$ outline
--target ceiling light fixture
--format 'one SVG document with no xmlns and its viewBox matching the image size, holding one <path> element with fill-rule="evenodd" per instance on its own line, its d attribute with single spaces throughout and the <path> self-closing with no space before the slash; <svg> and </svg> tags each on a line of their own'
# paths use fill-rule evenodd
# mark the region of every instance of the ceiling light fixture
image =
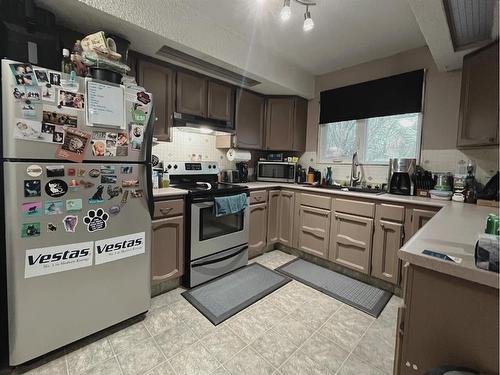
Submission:
<svg viewBox="0 0 500 375">
<path fill-rule="evenodd" d="M 306 11 L 304 14 L 304 18 L 303 29 L 306 33 L 314 28 L 314 23 L 311 17 L 308 6 L 306 6 Z"/>
<path fill-rule="evenodd" d="M 284 0 L 284 3 L 280 13 L 280 16 L 282 21 L 286 21 L 291 17 L 291 13 L 290 0 Z"/>
<path fill-rule="evenodd" d="M 314 23 L 311 16 L 309 9 L 310 6 L 315 6 L 316 2 L 313 0 L 293 0 L 296 2 L 306 7 L 306 12 L 305 10 L 304 17 L 303 29 L 306 33 L 314 28 Z M 281 8 L 280 17 L 282 21 L 287 21 L 291 16 L 291 0 L 284 0 L 282 10 Z"/>
</svg>

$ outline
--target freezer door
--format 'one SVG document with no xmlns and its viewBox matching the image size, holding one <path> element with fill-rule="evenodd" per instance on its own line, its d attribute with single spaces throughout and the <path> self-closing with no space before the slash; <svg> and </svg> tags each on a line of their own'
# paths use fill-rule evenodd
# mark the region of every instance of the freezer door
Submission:
<svg viewBox="0 0 500 375">
<path fill-rule="evenodd" d="M 70 130 L 74 128 L 89 136 L 82 160 L 107 162 L 122 161 L 130 162 L 145 161 L 147 156 L 146 145 L 150 140 L 152 129 L 148 126 L 152 111 L 152 95 L 140 89 L 124 89 L 123 102 L 119 102 L 115 97 L 108 102 L 114 107 L 123 109 L 124 113 L 123 128 L 88 126 L 86 115 L 88 105 L 85 93 L 86 79 L 79 77 L 77 78 L 79 98 L 76 102 L 71 92 L 67 101 L 64 96 L 67 91 L 61 86 L 38 80 L 38 84 L 33 86 L 17 85 L 13 71 L 16 61 L 2 59 L 3 157 L 7 159 L 38 159 L 47 160 L 56 159 L 57 149 L 66 142 L 65 128 Z M 46 74 L 47 79 L 51 80 L 54 74 L 62 73 L 34 67 L 35 73 L 40 70 Z M 72 148 L 83 140 L 75 136 Z M 104 87 L 120 87 L 106 82 Z M 29 94 L 29 102 L 25 101 Z M 84 104 L 76 105 L 75 102 Z"/>
<path fill-rule="evenodd" d="M 150 256 L 151 222 L 145 197 L 140 198 L 145 172 L 144 165 L 92 164 L 88 163 L 30 166 L 30 163 L 4 162 L 4 170 L 8 299 L 9 325 L 10 364 L 15 366 L 148 310 L 150 305 Z M 77 180 L 78 186 L 73 186 L 72 180 Z M 131 186 L 139 179 L 138 186 Z"/>
</svg>

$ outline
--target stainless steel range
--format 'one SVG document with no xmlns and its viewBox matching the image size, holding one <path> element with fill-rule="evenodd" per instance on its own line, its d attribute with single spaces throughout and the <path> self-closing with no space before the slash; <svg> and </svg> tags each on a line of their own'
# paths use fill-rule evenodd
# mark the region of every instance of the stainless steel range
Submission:
<svg viewBox="0 0 500 375">
<path fill-rule="evenodd" d="M 240 212 L 219 217 L 216 217 L 214 210 L 214 198 L 220 196 L 228 196 L 243 193 L 249 194 L 248 187 L 218 182 L 219 169 L 216 162 L 171 162 L 166 164 L 166 170 L 170 176 L 171 186 L 189 191 L 186 201 L 186 235 L 185 239 L 186 259 L 186 267 L 184 281 L 187 286 L 193 287 L 246 265 L 248 261 L 249 213 L 248 207 Z"/>
</svg>

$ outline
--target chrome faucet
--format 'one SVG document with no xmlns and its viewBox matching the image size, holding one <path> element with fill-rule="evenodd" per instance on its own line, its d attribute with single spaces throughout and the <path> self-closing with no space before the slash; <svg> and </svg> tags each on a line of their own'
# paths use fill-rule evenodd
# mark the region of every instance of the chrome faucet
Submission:
<svg viewBox="0 0 500 375">
<path fill-rule="evenodd" d="M 353 155 L 352 159 L 351 170 L 350 182 L 349 187 L 354 187 L 359 183 L 360 179 L 360 171 L 357 170 L 358 165 L 359 167 L 358 155 L 356 151 Z"/>
</svg>

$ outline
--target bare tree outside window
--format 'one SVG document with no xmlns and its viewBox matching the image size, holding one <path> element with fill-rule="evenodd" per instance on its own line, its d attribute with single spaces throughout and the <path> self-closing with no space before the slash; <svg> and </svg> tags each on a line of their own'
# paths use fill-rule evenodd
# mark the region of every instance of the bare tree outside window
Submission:
<svg viewBox="0 0 500 375">
<path fill-rule="evenodd" d="M 406 114 L 340 122 L 319 125 L 319 161 L 323 163 L 332 163 L 333 161 L 349 163 L 353 153 L 357 151 L 361 162 L 365 164 L 387 164 L 389 158 L 418 158 L 421 121 L 421 113 Z"/>
</svg>

